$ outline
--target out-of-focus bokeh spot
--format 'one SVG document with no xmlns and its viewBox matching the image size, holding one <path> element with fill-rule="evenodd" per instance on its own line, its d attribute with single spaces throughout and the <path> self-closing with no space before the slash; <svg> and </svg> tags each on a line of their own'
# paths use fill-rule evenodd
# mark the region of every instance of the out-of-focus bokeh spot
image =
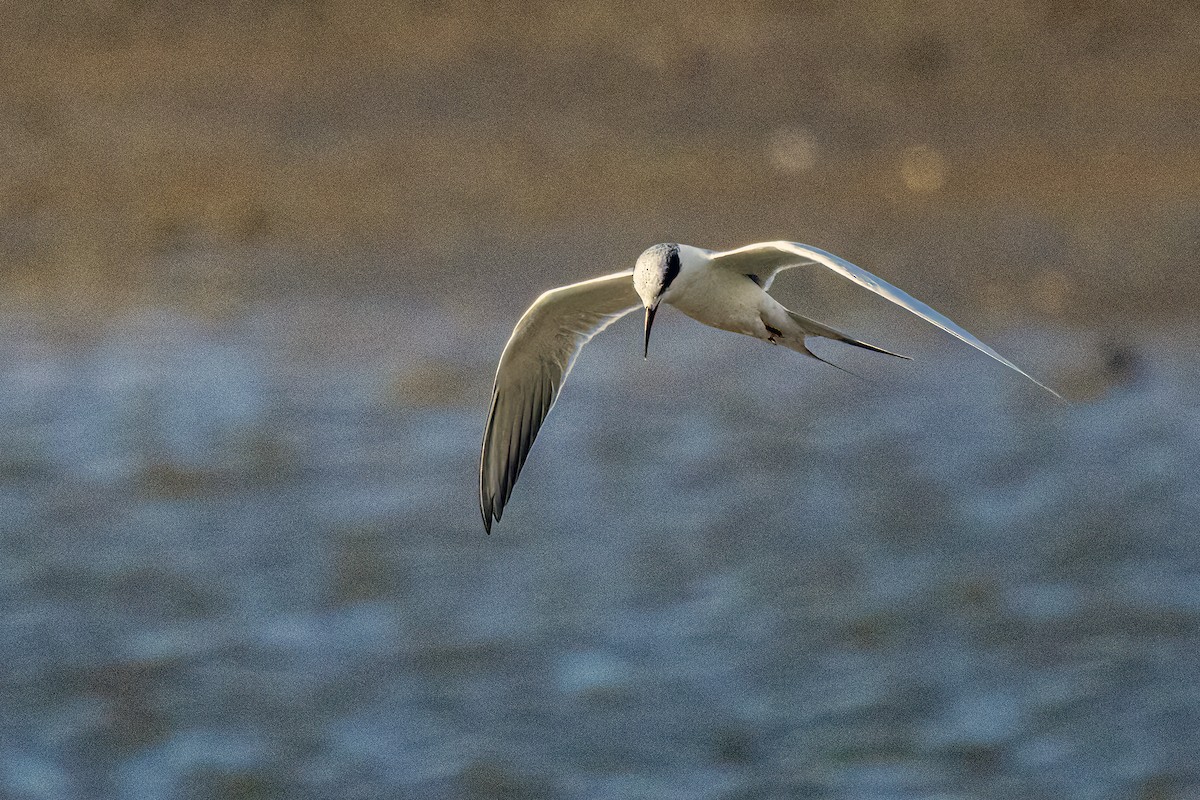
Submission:
<svg viewBox="0 0 1200 800">
<path fill-rule="evenodd" d="M 782 129 L 772 134 L 768 146 L 769 157 L 773 166 L 786 174 L 798 174 L 808 172 L 816 166 L 819 152 L 817 143 L 811 133 L 803 129 Z"/>
<path fill-rule="evenodd" d="M 933 148 L 926 146 L 916 146 L 905 149 L 901 154 L 899 168 L 901 178 L 905 187 L 912 192 L 921 193 L 935 192 L 943 187 L 947 178 L 947 165 L 943 156 Z"/>
</svg>

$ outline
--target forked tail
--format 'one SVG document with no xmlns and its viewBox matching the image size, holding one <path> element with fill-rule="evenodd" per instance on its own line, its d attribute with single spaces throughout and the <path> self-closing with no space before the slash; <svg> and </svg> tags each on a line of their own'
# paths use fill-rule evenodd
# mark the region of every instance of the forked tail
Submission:
<svg viewBox="0 0 1200 800">
<path fill-rule="evenodd" d="M 785 309 L 790 318 L 801 328 L 804 334 L 819 336 L 859 347 L 871 351 L 907 360 L 912 360 L 907 356 L 893 352 L 850 336 L 804 316 Z M 781 343 L 815 358 L 824 361 L 807 350 L 803 342 L 802 336 L 797 343 L 785 339 Z"/>
</svg>

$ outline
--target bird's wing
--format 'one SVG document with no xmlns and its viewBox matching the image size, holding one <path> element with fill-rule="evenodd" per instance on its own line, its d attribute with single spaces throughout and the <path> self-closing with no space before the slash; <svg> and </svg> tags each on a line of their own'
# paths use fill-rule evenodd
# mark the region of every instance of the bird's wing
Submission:
<svg viewBox="0 0 1200 800">
<path fill-rule="evenodd" d="M 533 303 L 517 323 L 501 357 L 497 371 L 482 446 L 480 470 L 480 506 L 485 528 L 489 533 L 493 519 L 498 522 L 540 427 L 553 405 L 574 362 L 584 345 L 599 331 L 642 305 L 632 284 L 630 270 L 546 291 Z"/>
<path fill-rule="evenodd" d="M 734 250 L 712 253 L 713 265 L 756 276 L 762 286 L 766 289 L 779 271 L 793 267 L 811 264 L 820 264 L 915 314 L 1017 372 L 1060 399 L 1058 393 L 1038 381 L 954 322 L 925 304 L 869 272 L 835 255 L 805 244 L 781 241 L 750 244 Z"/>
</svg>

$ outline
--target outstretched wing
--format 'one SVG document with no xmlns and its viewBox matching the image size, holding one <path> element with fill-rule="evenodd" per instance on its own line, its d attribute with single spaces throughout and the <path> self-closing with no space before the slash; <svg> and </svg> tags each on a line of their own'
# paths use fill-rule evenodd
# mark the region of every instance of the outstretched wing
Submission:
<svg viewBox="0 0 1200 800">
<path fill-rule="evenodd" d="M 501 357 L 497 371 L 482 446 L 480 470 L 480 508 L 488 534 L 493 520 L 499 520 L 539 429 L 558 396 L 560 389 L 583 346 L 600 330 L 642 305 L 632 284 L 632 269 L 618 273 L 546 291 L 534 302 L 517 323 Z"/>
<path fill-rule="evenodd" d="M 793 267 L 814 264 L 822 265 L 915 314 L 1017 372 L 1060 399 L 1060 395 L 1034 378 L 948 318 L 903 291 L 861 268 L 828 252 L 805 244 L 782 241 L 750 244 L 735 250 L 712 253 L 713 265 L 738 271 L 743 274 L 756 276 L 763 288 L 768 288 L 778 271 Z"/>
</svg>

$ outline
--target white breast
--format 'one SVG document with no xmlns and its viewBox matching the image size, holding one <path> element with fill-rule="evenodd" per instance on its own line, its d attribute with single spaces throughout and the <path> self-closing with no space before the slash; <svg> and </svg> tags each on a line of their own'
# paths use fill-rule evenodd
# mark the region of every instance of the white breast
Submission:
<svg viewBox="0 0 1200 800">
<path fill-rule="evenodd" d="M 665 301 L 699 322 L 728 331 L 760 337 L 764 334 L 760 311 L 765 294 L 759 286 L 746 276 L 727 270 L 711 268 L 704 264 L 688 269 L 685 261 L 684 269 L 664 297 Z"/>
</svg>

